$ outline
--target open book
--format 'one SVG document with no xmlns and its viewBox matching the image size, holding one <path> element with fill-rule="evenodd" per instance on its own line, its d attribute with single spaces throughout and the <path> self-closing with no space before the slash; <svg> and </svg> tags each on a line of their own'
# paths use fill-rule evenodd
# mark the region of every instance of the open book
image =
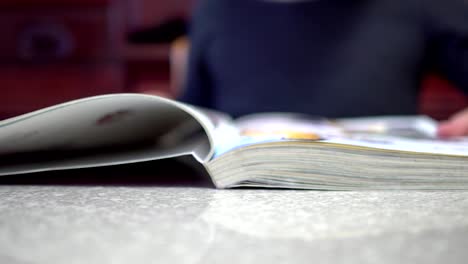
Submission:
<svg viewBox="0 0 468 264">
<path fill-rule="evenodd" d="M 0 175 L 7 175 L 114 165 L 180 157 L 191 155 L 204 166 L 217 188 L 224 188 L 248 186 L 255 187 L 316 189 L 325 190 L 394 189 L 468 189 L 468 141 L 463 138 L 442 140 L 436 138 L 436 122 L 425 116 L 389 117 L 374 117 L 330 120 L 298 114 L 278 113 L 267 113 L 248 116 L 235 120 L 224 114 L 209 110 L 198 108 L 161 97 L 137 94 L 115 94 L 87 98 L 62 104 L 6 120 L 0 122 Z"/>
</svg>

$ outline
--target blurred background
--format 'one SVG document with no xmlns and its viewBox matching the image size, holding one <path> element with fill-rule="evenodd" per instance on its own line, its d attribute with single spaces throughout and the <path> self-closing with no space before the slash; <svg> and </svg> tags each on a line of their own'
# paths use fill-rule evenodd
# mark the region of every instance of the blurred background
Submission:
<svg viewBox="0 0 468 264">
<path fill-rule="evenodd" d="M 0 0 L 0 118 L 6 118 L 69 100 L 100 94 L 127 92 L 141 92 L 155 94 L 162 94 L 173 97 L 180 93 L 183 86 L 186 60 L 190 42 L 187 36 L 191 14 L 197 0 Z M 420 112 L 438 119 L 443 119 L 468 105 L 468 100 L 462 93 L 456 90 L 445 80 L 435 75 L 429 75 L 423 83 L 423 92 L 420 98 Z"/>
</svg>

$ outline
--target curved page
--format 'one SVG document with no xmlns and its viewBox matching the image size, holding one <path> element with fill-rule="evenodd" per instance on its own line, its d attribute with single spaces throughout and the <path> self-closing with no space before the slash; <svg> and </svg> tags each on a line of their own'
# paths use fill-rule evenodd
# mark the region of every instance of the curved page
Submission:
<svg viewBox="0 0 468 264">
<path fill-rule="evenodd" d="M 193 107 L 160 97 L 138 94 L 115 94 L 92 97 L 61 104 L 0 122 L 0 175 L 26 173 L 43 171 L 113 165 L 146 161 L 188 155 L 193 155 L 200 163 L 209 160 L 213 152 L 211 133 L 216 125 L 207 115 Z"/>
</svg>

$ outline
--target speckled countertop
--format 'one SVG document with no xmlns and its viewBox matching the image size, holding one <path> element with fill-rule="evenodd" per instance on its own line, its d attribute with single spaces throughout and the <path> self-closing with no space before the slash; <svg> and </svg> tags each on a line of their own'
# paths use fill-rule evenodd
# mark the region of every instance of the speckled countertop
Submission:
<svg viewBox="0 0 468 264">
<path fill-rule="evenodd" d="M 0 185 L 0 263 L 234 263 L 465 263 L 468 258 L 468 192 L 332 192 L 265 190 L 216 190 L 209 187 L 127 186 Z"/>
</svg>

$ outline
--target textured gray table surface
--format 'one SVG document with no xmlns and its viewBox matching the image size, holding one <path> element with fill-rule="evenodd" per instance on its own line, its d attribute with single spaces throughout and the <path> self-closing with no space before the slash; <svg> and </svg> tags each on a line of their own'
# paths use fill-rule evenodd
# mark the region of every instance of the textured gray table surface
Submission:
<svg viewBox="0 0 468 264">
<path fill-rule="evenodd" d="M 467 263 L 468 255 L 468 192 L 334 192 L 259 190 L 218 190 L 202 187 L 158 187 L 104 186 L 0 185 L 0 263 L 310 263 L 314 262 L 341 263 Z"/>
</svg>

